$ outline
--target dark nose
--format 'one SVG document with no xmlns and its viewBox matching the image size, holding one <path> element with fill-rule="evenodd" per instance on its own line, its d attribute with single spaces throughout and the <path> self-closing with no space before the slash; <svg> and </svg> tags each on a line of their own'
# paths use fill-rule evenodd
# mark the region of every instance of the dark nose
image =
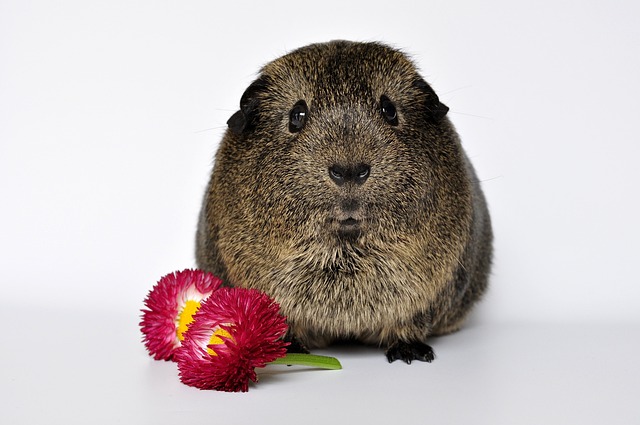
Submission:
<svg viewBox="0 0 640 425">
<path fill-rule="evenodd" d="M 351 182 L 358 184 L 363 184 L 368 178 L 370 174 L 370 166 L 362 163 L 354 166 L 344 166 L 336 164 L 329 167 L 329 175 L 331 179 L 336 185 L 340 186 L 346 183 Z"/>
</svg>

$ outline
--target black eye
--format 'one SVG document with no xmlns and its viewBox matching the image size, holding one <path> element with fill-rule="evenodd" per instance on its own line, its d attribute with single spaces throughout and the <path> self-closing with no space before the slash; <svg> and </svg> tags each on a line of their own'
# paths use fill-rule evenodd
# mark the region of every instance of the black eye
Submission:
<svg viewBox="0 0 640 425">
<path fill-rule="evenodd" d="M 380 99 L 380 110 L 382 115 L 388 123 L 394 126 L 398 125 L 398 121 L 397 112 L 395 106 L 387 96 L 382 95 Z"/>
<path fill-rule="evenodd" d="M 308 115 L 308 108 L 306 103 L 304 100 L 300 100 L 294 105 L 289 114 L 289 132 L 294 133 L 301 131 L 305 125 L 306 119 Z"/>
</svg>

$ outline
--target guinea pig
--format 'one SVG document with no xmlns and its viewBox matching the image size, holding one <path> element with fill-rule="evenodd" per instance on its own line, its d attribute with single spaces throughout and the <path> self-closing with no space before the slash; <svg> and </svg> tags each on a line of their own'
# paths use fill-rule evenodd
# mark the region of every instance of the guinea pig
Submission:
<svg viewBox="0 0 640 425">
<path fill-rule="evenodd" d="M 197 266 L 222 278 L 228 285 L 260 289 L 277 301 L 287 319 L 292 351 L 304 351 L 339 341 L 355 341 L 384 347 L 388 361 L 433 361 L 434 355 L 427 338 L 458 330 L 487 287 L 492 255 L 492 231 L 487 205 L 476 174 L 447 115 L 448 110 L 403 52 L 379 43 L 335 41 L 301 47 L 265 65 L 241 97 L 239 110 L 228 119 L 228 128 L 220 144 L 202 206 L 196 237 Z"/>
</svg>

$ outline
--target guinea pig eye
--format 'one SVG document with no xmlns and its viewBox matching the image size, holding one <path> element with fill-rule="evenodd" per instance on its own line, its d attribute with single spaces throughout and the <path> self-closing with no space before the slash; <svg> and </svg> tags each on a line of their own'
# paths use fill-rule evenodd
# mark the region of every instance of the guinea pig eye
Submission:
<svg viewBox="0 0 640 425">
<path fill-rule="evenodd" d="M 395 106 L 387 96 L 382 95 L 380 99 L 380 110 L 382 115 L 388 123 L 394 126 L 398 125 L 398 121 L 397 112 Z"/>
<path fill-rule="evenodd" d="M 305 125 L 306 119 L 308 115 L 308 108 L 306 103 L 304 100 L 300 100 L 294 105 L 289 114 L 289 132 L 294 133 L 301 131 Z"/>
</svg>

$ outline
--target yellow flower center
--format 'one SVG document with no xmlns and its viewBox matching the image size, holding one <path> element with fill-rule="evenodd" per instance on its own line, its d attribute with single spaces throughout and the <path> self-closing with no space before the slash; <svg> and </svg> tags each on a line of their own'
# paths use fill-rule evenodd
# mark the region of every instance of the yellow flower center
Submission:
<svg viewBox="0 0 640 425">
<path fill-rule="evenodd" d="M 200 307 L 200 302 L 192 300 L 187 300 L 184 307 L 179 315 L 178 322 L 178 326 L 176 332 L 177 336 L 180 341 L 184 341 L 184 333 L 187 329 L 189 324 L 194 320 L 193 316 Z"/>
<path fill-rule="evenodd" d="M 194 300 L 187 300 L 183 308 L 178 317 L 178 325 L 176 331 L 177 336 L 180 341 L 184 341 L 184 334 L 187 330 L 189 325 L 193 322 L 195 314 L 202 304 Z M 219 345 L 224 344 L 224 340 L 220 337 L 231 338 L 232 336 L 230 333 L 223 329 L 218 327 L 214 332 L 209 340 L 208 345 Z M 213 356 L 217 356 L 217 353 L 209 347 L 207 347 L 207 353 Z"/>
<path fill-rule="evenodd" d="M 220 337 L 230 338 L 232 337 L 230 333 L 223 329 L 219 328 L 215 330 L 215 331 L 211 337 L 208 345 L 219 345 L 224 344 L 224 340 Z M 217 353 L 211 348 L 207 346 L 207 352 L 213 356 L 217 356 Z"/>
</svg>

